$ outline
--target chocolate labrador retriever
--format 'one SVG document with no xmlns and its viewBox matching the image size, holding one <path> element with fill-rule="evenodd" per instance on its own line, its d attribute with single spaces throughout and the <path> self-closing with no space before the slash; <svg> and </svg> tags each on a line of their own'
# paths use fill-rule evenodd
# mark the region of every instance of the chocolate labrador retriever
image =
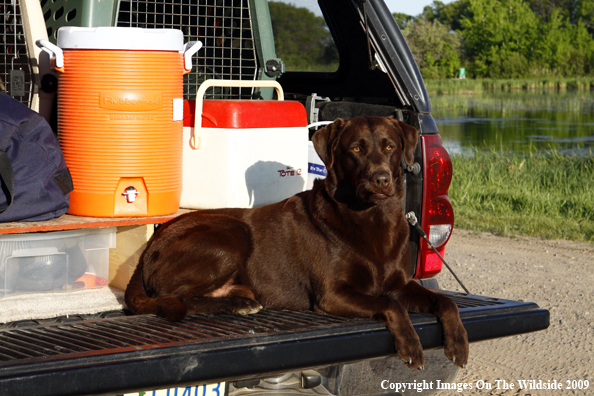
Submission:
<svg viewBox="0 0 594 396">
<path fill-rule="evenodd" d="M 327 179 L 317 181 L 312 189 L 275 204 L 253 209 L 222 209 L 198 211 L 182 215 L 166 223 L 157 230 L 143 253 L 127 288 L 125 298 L 129 309 L 136 314 L 157 314 L 176 322 L 193 313 L 254 313 L 263 308 L 285 310 L 312 310 L 340 316 L 370 318 L 383 321 L 394 337 L 396 353 L 410 368 L 422 368 L 424 363 L 422 347 L 406 311 L 434 313 L 442 324 L 446 356 L 459 366 L 465 366 L 468 356 L 467 336 L 454 301 L 421 286 L 410 278 L 409 226 L 403 212 L 404 183 L 401 157 L 411 166 L 418 138 L 416 129 L 391 117 L 358 117 L 346 120 L 339 119 L 316 132 L 312 139 L 315 148 L 328 170 Z"/>
</svg>

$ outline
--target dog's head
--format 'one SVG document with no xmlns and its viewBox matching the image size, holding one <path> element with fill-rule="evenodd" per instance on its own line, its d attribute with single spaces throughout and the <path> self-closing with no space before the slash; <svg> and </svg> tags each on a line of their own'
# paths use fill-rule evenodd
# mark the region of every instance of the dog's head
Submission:
<svg viewBox="0 0 594 396">
<path fill-rule="evenodd" d="M 339 201 L 353 204 L 354 199 L 365 205 L 374 205 L 395 197 L 401 200 L 403 196 L 403 171 L 401 167 L 401 160 L 412 166 L 414 162 L 414 154 L 418 139 L 418 132 L 415 128 L 391 117 L 358 117 L 344 120 L 339 119 L 316 132 L 312 138 L 315 149 L 327 168 L 326 188 L 330 195 Z"/>
</svg>

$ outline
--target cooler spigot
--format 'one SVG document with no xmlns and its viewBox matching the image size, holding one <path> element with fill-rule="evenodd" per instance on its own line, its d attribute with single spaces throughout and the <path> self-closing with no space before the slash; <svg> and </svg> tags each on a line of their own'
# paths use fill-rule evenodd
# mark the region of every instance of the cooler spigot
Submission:
<svg viewBox="0 0 594 396">
<path fill-rule="evenodd" d="M 140 193 L 132 186 L 128 186 L 130 187 L 127 187 L 122 195 L 125 196 L 128 203 L 134 203 L 136 199 L 136 196 Z"/>
</svg>

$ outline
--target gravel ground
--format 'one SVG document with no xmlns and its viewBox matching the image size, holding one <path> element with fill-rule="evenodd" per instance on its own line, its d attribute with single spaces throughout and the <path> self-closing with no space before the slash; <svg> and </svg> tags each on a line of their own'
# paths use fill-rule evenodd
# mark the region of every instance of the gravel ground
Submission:
<svg viewBox="0 0 594 396">
<path fill-rule="evenodd" d="M 443 392 L 440 396 L 451 395 L 594 395 L 594 245 L 589 243 L 566 241 L 552 241 L 521 237 L 501 237 L 486 233 L 478 233 L 456 229 L 446 248 L 446 260 L 471 293 L 501 298 L 536 302 L 540 307 L 548 309 L 551 313 L 550 328 L 539 332 L 471 344 L 468 368 L 461 371 L 455 382 L 472 384 L 473 389 L 459 393 L 455 391 Z M 561 382 L 562 390 L 520 389 L 519 380 L 534 380 L 543 384 Z M 437 279 L 443 289 L 463 291 L 445 267 Z M 477 382 L 491 384 L 493 388 L 480 390 L 476 388 Z M 509 389 L 503 389 L 504 381 L 515 386 Z M 587 389 L 580 389 L 585 387 L 584 380 L 590 381 Z"/>
</svg>

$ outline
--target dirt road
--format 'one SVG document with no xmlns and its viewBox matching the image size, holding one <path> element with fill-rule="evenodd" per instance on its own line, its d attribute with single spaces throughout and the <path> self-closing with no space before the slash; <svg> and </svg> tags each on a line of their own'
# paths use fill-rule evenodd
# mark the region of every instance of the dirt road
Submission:
<svg viewBox="0 0 594 396">
<path fill-rule="evenodd" d="M 446 260 L 472 293 L 495 297 L 536 302 L 539 306 L 551 310 L 551 325 L 546 331 L 472 344 L 468 368 L 462 370 L 455 382 L 473 384 L 472 391 L 443 393 L 439 396 L 451 395 L 594 395 L 594 244 L 565 241 L 544 241 L 536 238 L 514 237 L 500 237 L 485 233 L 477 233 L 456 229 L 446 249 Z M 535 380 L 537 384 L 554 384 L 554 380 L 561 383 L 562 390 L 519 389 L 519 380 Z M 437 279 L 443 289 L 463 291 L 445 267 Z M 492 384 L 494 389 L 476 389 L 477 381 Z M 504 382 L 514 385 L 513 389 L 496 389 L 497 385 L 503 388 Z M 584 380 L 590 381 L 587 389 L 578 389 L 585 386 Z"/>
</svg>

